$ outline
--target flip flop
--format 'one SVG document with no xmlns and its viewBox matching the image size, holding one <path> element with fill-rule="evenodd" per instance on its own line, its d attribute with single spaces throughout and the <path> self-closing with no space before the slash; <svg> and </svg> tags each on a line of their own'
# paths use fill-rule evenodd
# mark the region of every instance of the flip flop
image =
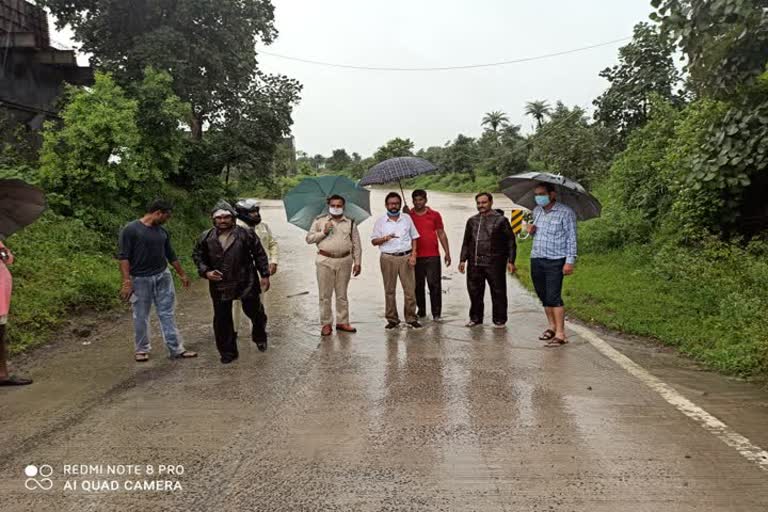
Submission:
<svg viewBox="0 0 768 512">
<path fill-rule="evenodd" d="M 555 348 L 563 346 L 569 343 L 568 340 L 563 339 L 555 337 L 549 341 L 545 345 L 546 348 Z"/>
<path fill-rule="evenodd" d="M 32 379 L 28 379 L 12 375 L 4 380 L 0 380 L 0 387 L 23 386 L 28 385 L 33 383 Z"/>
<path fill-rule="evenodd" d="M 195 358 L 198 357 L 198 353 L 190 351 L 185 351 L 181 353 L 174 356 L 174 358 L 179 359 Z"/>
<path fill-rule="evenodd" d="M 546 341 L 550 340 L 556 336 L 556 332 L 554 330 L 550 329 L 546 329 L 538 339 L 544 341 Z"/>
<path fill-rule="evenodd" d="M 147 362 L 149 359 L 149 355 L 146 353 L 136 353 L 135 356 L 135 361 L 138 362 Z"/>
</svg>

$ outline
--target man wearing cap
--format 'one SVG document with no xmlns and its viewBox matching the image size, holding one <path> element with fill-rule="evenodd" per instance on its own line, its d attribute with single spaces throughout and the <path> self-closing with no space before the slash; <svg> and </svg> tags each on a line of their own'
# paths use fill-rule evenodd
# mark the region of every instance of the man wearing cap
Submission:
<svg viewBox="0 0 768 512">
<path fill-rule="evenodd" d="M 209 280 L 209 287 L 214 309 L 214 329 L 216 344 L 221 356 L 221 363 L 228 364 L 237 359 L 239 355 L 232 315 L 232 302 L 238 298 L 241 302 L 243 311 L 252 321 L 252 339 L 260 351 L 267 351 L 266 316 L 261 305 L 260 297 L 261 289 L 268 290 L 270 285 L 269 276 L 268 257 L 259 239 L 253 232 L 236 225 L 235 219 L 236 213 L 228 203 L 220 201 L 212 212 L 214 227 L 203 233 L 193 252 L 193 258 L 197 266 L 199 275 Z"/>
<path fill-rule="evenodd" d="M 239 200 L 235 205 L 235 210 L 237 214 L 237 225 L 253 232 L 257 235 L 262 245 L 268 253 L 269 263 L 269 272 L 271 277 L 276 274 L 278 267 L 279 250 L 278 243 L 267 224 L 263 222 L 260 213 L 261 202 L 253 198 Z M 235 338 L 242 321 L 242 307 L 237 300 L 233 302 L 233 308 L 235 332 Z M 262 310 L 265 307 L 265 295 L 261 301 Z"/>
<path fill-rule="evenodd" d="M 327 199 L 329 213 L 316 218 L 306 237 L 306 243 L 317 245 L 316 269 L 319 292 L 321 336 L 331 336 L 333 320 L 332 301 L 335 292 L 336 298 L 336 331 L 353 333 L 357 330 L 350 325 L 347 291 L 351 275 L 358 276 L 361 271 L 361 253 L 360 236 L 355 222 L 344 215 L 345 199 L 337 194 Z"/>
</svg>

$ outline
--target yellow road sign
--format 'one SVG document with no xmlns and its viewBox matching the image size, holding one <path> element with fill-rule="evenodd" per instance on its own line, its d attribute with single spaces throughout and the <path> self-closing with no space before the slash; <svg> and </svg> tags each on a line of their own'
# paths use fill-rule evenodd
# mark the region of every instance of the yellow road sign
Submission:
<svg viewBox="0 0 768 512">
<path fill-rule="evenodd" d="M 511 225 L 515 234 L 516 235 L 520 233 L 522 229 L 523 218 L 524 214 L 523 210 L 512 210 L 511 215 Z"/>
</svg>

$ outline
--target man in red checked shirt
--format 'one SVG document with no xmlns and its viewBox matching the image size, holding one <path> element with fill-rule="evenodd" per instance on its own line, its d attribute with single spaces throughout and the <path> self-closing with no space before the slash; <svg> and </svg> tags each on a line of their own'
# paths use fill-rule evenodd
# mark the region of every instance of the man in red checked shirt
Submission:
<svg viewBox="0 0 768 512">
<path fill-rule="evenodd" d="M 434 321 L 441 321 L 442 297 L 442 279 L 440 255 L 438 241 L 442 245 L 445 256 L 444 261 L 447 268 L 451 266 L 451 258 L 448 240 L 441 215 L 427 206 L 427 193 L 423 190 L 416 190 L 412 193 L 413 207 L 410 213 L 413 222 L 420 236 L 417 263 L 415 268 L 417 315 L 421 318 L 426 317 L 426 307 L 425 282 L 428 286 L 430 295 L 431 311 Z"/>
</svg>

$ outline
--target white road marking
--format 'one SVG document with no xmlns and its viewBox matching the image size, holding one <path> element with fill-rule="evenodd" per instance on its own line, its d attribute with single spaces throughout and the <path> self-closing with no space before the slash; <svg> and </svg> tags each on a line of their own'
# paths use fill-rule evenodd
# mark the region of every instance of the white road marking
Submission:
<svg viewBox="0 0 768 512">
<path fill-rule="evenodd" d="M 727 445 L 733 448 L 746 459 L 758 465 L 762 469 L 768 472 L 768 452 L 760 447 L 754 444 L 744 436 L 734 431 L 723 422 L 680 394 L 674 389 L 614 348 L 604 340 L 587 328 L 576 324 L 569 324 L 570 328 L 578 333 L 600 352 L 655 391 L 670 404 L 688 417 L 695 421 L 704 429 L 717 437 Z"/>
</svg>

